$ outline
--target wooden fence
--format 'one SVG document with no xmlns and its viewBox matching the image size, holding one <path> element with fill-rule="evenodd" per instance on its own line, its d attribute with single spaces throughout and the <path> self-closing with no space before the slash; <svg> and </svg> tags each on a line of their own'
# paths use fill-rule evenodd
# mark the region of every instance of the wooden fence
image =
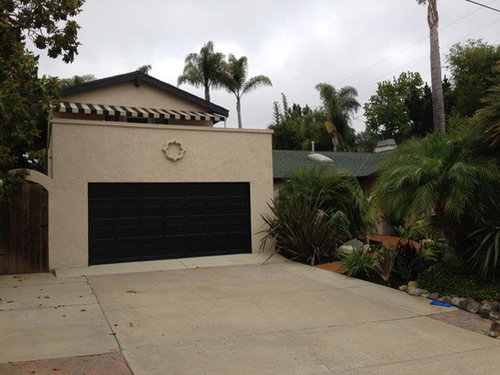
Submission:
<svg viewBox="0 0 500 375">
<path fill-rule="evenodd" d="M 30 273 L 48 271 L 48 191 L 39 184 L 28 182 L 23 182 L 14 194 L 9 202 L 0 202 L 0 274 Z"/>
</svg>

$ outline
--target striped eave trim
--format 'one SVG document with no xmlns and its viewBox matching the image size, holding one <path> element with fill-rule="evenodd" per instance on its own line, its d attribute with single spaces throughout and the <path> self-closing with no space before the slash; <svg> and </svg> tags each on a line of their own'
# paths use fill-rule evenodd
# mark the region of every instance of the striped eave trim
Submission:
<svg viewBox="0 0 500 375">
<path fill-rule="evenodd" d="M 204 112 L 173 110 L 138 107 L 111 105 L 70 102 L 61 102 L 58 111 L 65 113 L 91 114 L 95 115 L 116 116 L 122 116 L 140 118 L 150 118 L 167 119 L 186 120 L 209 121 L 216 122 L 221 121 L 225 121 L 226 117 L 220 115 Z"/>
</svg>

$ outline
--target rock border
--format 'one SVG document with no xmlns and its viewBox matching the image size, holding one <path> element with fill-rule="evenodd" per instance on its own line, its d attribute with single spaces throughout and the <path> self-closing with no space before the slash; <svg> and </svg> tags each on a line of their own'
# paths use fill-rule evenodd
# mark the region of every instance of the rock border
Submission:
<svg viewBox="0 0 500 375">
<path fill-rule="evenodd" d="M 419 288 L 417 281 L 411 281 L 406 284 L 399 286 L 399 290 L 403 291 L 413 296 L 419 296 L 445 303 L 448 303 L 456 307 L 475 314 L 479 314 L 481 318 L 490 319 L 492 323 L 490 328 L 489 335 L 494 338 L 500 339 L 500 302 L 496 301 L 483 301 L 481 303 L 469 298 L 463 298 L 455 296 L 442 296 L 438 293 L 434 292 L 434 293 L 427 291 L 429 290 Z"/>
</svg>

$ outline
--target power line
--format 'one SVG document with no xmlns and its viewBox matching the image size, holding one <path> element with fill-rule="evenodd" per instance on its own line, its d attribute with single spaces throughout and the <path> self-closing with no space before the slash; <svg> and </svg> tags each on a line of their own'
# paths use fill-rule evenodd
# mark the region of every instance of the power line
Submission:
<svg viewBox="0 0 500 375">
<path fill-rule="evenodd" d="M 340 81 L 336 83 L 339 85 L 353 78 L 362 74 L 381 63 L 386 61 L 399 54 L 405 51 L 424 40 L 428 40 L 427 36 L 412 43 L 406 47 L 383 59 L 379 61 L 357 73 Z M 450 46 L 455 43 L 467 37 L 492 25 L 496 23 L 500 22 L 500 20 L 496 20 L 476 30 L 461 37 L 454 42 L 448 45 Z M 441 31 L 452 25 L 473 14 L 479 11 L 478 8 L 477 10 L 470 12 L 448 24 L 441 28 Z M 428 56 L 429 55 L 424 55 L 403 65 L 392 70 L 397 70 L 410 65 Z M 375 79 L 361 85 L 356 85 L 357 88 L 366 86 L 378 80 L 383 77 L 387 76 L 388 73 L 382 75 Z M 257 121 L 254 121 L 250 124 L 255 124 L 264 120 L 266 120 L 263 118 Z M 309 100 L 316 96 L 316 95 L 309 97 L 303 100 Z"/>
<path fill-rule="evenodd" d="M 482 4 L 478 2 L 470 0 L 464 0 L 466 1 L 482 7 L 498 12 L 500 12 L 500 10 L 484 4 Z"/>
</svg>

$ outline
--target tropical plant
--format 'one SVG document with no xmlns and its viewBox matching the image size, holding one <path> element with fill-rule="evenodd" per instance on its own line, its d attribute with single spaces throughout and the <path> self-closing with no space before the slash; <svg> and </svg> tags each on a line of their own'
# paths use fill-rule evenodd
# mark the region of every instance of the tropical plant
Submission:
<svg viewBox="0 0 500 375">
<path fill-rule="evenodd" d="M 64 88 L 75 85 L 95 80 L 96 78 L 94 75 L 90 74 L 86 74 L 82 75 L 74 75 L 73 77 L 69 78 L 64 78 L 60 79 L 60 83 L 62 88 Z"/>
<path fill-rule="evenodd" d="M 369 280 L 371 279 L 371 275 L 373 271 L 374 259 L 370 252 L 356 249 L 351 252 L 345 252 L 340 254 L 340 263 L 345 271 L 345 274 L 349 276 Z"/>
<path fill-rule="evenodd" d="M 144 65 L 137 68 L 136 70 L 144 74 L 149 74 L 149 72 L 152 68 L 152 65 L 148 64 L 149 65 Z"/>
<path fill-rule="evenodd" d="M 417 4 L 427 4 L 427 14 L 429 30 L 430 46 L 431 83 L 432 88 L 433 108 L 433 122 L 436 130 L 441 133 L 445 133 L 446 130 L 442 78 L 441 67 L 439 44 L 439 37 L 438 30 L 439 18 L 436 0 L 417 0 Z"/>
<path fill-rule="evenodd" d="M 230 54 L 222 76 L 222 80 L 221 81 L 224 88 L 229 92 L 234 94 L 236 98 L 236 105 L 238 124 L 238 128 L 242 128 L 241 109 L 241 97 L 246 94 L 262 86 L 272 86 L 271 80 L 266 76 L 260 75 L 247 79 L 248 69 L 248 60 L 245 56 L 238 58 L 231 54 Z"/>
<path fill-rule="evenodd" d="M 309 196 L 318 197 L 322 203 L 320 208 L 324 211 L 341 211 L 349 218 L 349 230 L 353 235 L 365 237 L 367 232 L 371 230 L 378 216 L 378 213 L 371 197 L 367 197 L 364 193 L 356 178 L 347 171 L 337 170 L 334 174 L 325 167 L 312 167 L 314 168 L 304 169 L 297 172 L 287 181 L 281 187 L 279 193 L 279 197 L 285 201 L 297 196 L 303 199 Z"/>
<path fill-rule="evenodd" d="M 273 201 L 271 207 L 272 215 L 264 216 L 263 218 L 268 227 L 263 243 L 268 239 L 274 239 L 276 243 L 276 249 L 278 253 L 292 260 L 313 265 L 323 262 L 332 260 L 339 245 L 345 237 L 349 236 L 348 227 L 348 219 L 342 211 L 325 211 L 321 209 L 323 202 L 319 196 L 313 196 L 309 194 L 304 196 L 297 194 L 285 200 L 279 198 Z"/>
<path fill-rule="evenodd" d="M 372 268 L 381 279 L 384 283 L 388 284 L 392 273 L 396 258 L 398 254 L 397 250 L 391 247 L 388 247 L 381 245 L 375 251 L 373 255 L 373 263 Z"/>
<path fill-rule="evenodd" d="M 476 116 L 478 116 L 485 127 L 485 131 L 487 136 L 486 141 L 490 147 L 496 150 L 500 145 L 500 64 L 497 64 L 494 70 L 495 74 L 492 80 L 492 87 L 488 89 L 487 95 L 483 100 L 484 107 L 477 111 Z"/>
<path fill-rule="evenodd" d="M 378 205 L 386 216 L 401 220 L 412 220 L 428 216 L 434 216 L 440 228 L 453 248 L 457 250 L 466 263 L 471 263 L 464 252 L 467 245 L 467 235 L 482 227 L 481 218 L 491 207 L 489 199 L 497 194 L 500 181 L 500 167 L 497 156 L 489 149 L 484 146 L 484 127 L 476 116 L 472 119 L 462 120 L 453 127 L 449 134 L 432 134 L 423 139 L 410 141 L 400 146 L 382 166 L 375 189 L 375 194 Z M 499 209 L 494 209 L 498 218 Z M 488 269 L 494 269 L 488 265 Z"/>
<path fill-rule="evenodd" d="M 479 212 L 473 211 L 473 216 L 459 224 L 459 230 L 469 234 L 463 240 L 464 245 L 463 255 L 471 265 L 473 270 L 483 277 L 494 276 L 499 273 L 500 269 L 500 203 L 493 197 L 488 197 L 482 202 L 483 208 Z"/>
<path fill-rule="evenodd" d="M 417 249 L 408 241 L 404 243 L 400 241 L 395 247 L 396 255 L 394 266 L 394 273 L 399 277 L 402 282 L 407 282 L 416 279 L 419 274 L 431 266 L 437 260 L 437 256 L 432 248 L 423 248 Z"/>
<path fill-rule="evenodd" d="M 279 196 L 273 201 L 271 206 L 272 214 L 264 217 L 267 227 L 265 240 L 271 238 L 275 240 L 278 252 L 289 258 L 309 264 L 334 260 L 338 245 L 356 233 L 365 234 L 368 225 L 366 203 L 358 182 L 353 176 L 345 173 L 334 174 L 322 168 L 314 168 L 300 171 L 286 181 L 280 189 Z"/>
<path fill-rule="evenodd" d="M 214 52 L 214 43 L 210 41 L 202 47 L 199 53 L 190 53 L 185 59 L 185 64 L 183 74 L 178 77 L 178 85 L 186 83 L 190 84 L 196 87 L 203 87 L 206 101 L 210 101 L 210 88 L 221 88 L 221 79 L 224 68 L 224 55 L 218 52 Z"/>
<path fill-rule="evenodd" d="M 351 86 L 342 87 L 339 91 L 332 85 L 325 83 L 321 83 L 316 86 L 323 104 L 323 108 L 329 120 L 324 124 L 331 136 L 333 151 L 337 151 L 340 144 L 345 141 L 349 135 L 353 136 L 352 128 L 349 126 L 351 117 L 359 109 L 360 105 L 356 98 L 358 94 L 357 90 Z"/>
</svg>

